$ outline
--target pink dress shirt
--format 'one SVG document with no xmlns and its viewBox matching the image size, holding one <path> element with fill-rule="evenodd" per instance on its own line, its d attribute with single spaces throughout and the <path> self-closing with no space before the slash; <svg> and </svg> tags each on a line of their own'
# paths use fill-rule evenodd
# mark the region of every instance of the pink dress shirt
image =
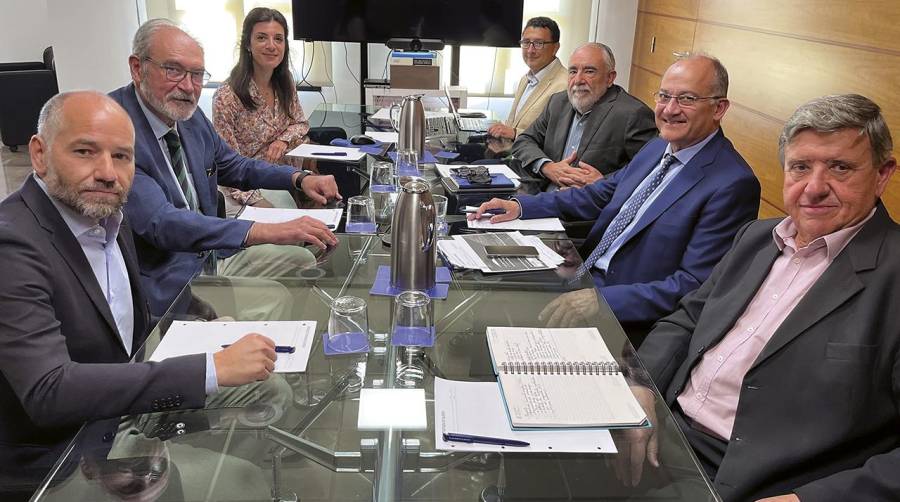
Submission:
<svg viewBox="0 0 900 502">
<path fill-rule="evenodd" d="M 719 343 L 706 352 L 699 363 L 692 370 L 689 380 L 677 400 L 685 415 L 693 420 L 696 428 L 725 440 L 730 440 L 744 377 L 777 329 L 836 257 L 874 213 L 874 209 L 861 223 L 815 239 L 803 248 L 796 249 L 795 237 L 797 230 L 791 218 L 786 218 L 773 229 L 773 238 L 781 253 L 775 260 L 769 273 L 754 297 L 732 328 Z"/>
</svg>

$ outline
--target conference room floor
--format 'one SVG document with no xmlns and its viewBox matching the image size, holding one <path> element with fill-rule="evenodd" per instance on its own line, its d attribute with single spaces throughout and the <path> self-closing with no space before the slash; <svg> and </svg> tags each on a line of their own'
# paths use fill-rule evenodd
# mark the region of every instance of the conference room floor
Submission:
<svg viewBox="0 0 900 502">
<path fill-rule="evenodd" d="M 0 146 L 0 179 L 0 199 L 4 198 L 10 193 L 19 188 L 25 179 L 32 171 L 28 151 L 26 146 L 20 146 L 17 152 L 11 152 L 7 146 Z"/>
</svg>

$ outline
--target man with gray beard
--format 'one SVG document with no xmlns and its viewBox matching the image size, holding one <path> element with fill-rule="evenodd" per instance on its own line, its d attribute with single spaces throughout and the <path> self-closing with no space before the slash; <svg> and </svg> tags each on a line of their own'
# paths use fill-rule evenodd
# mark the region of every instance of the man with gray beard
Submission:
<svg viewBox="0 0 900 502">
<path fill-rule="evenodd" d="M 616 75 L 614 54 L 605 44 L 588 43 L 575 50 L 570 58 L 568 69 L 568 90 L 553 95 L 539 118 L 517 138 L 512 148 L 512 153 L 528 171 L 544 179 L 541 187 L 544 191 L 562 188 L 581 187 L 597 181 L 628 163 L 647 141 L 657 136 L 653 113 L 647 106 L 614 83 Z"/>
<path fill-rule="evenodd" d="M 224 350 L 169 359 L 154 363 L 128 363 L 147 338 L 149 323 L 147 304 L 139 286 L 139 273 L 130 230 L 121 210 L 134 177 L 134 130 L 126 112 L 108 96 L 90 91 L 60 94 L 50 99 L 40 113 L 37 134 L 30 139 L 29 151 L 34 172 L 17 191 L 0 203 L 0 261 L 3 265 L 0 292 L 0 422 L 0 501 L 26 499 L 60 456 L 83 422 L 129 414 L 203 407 L 207 396 L 229 387 L 266 379 L 275 366 L 274 342 L 260 335 L 250 334 Z"/>
</svg>

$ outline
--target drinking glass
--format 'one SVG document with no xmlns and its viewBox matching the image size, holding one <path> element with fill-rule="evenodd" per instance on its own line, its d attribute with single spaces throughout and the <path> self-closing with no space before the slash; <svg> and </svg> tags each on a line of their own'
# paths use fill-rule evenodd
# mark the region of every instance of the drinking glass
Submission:
<svg viewBox="0 0 900 502">
<path fill-rule="evenodd" d="M 341 296 L 332 301 L 327 331 L 324 337 L 324 349 L 326 355 L 342 354 L 364 352 L 368 351 L 369 345 L 367 307 L 365 300 L 352 296 Z"/>
<path fill-rule="evenodd" d="M 374 205 L 376 223 L 381 224 L 390 224 L 393 210 L 399 191 L 397 185 L 397 178 L 394 163 L 383 161 L 376 161 L 372 165 L 369 188 Z"/>
<path fill-rule="evenodd" d="M 349 198 L 347 202 L 347 218 L 345 228 L 346 233 L 375 233 L 376 229 L 375 212 L 373 199 L 367 196 L 355 196 Z"/>
<path fill-rule="evenodd" d="M 446 222 L 446 218 L 448 203 L 447 197 L 440 195 L 432 195 L 435 209 L 435 214 L 437 233 L 440 236 L 448 236 L 449 228 Z"/>
<path fill-rule="evenodd" d="M 418 168 L 418 156 L 416 150 L 402 150 L 397 152 L 396 163 L 396 170 L 397 176 L 403 177 L 408 176 L 422 176 Z"/>
<path fill-rule="evenodd" d="M 395 298 L 395 303 L 392 322 L 392 345 L 407 346 L 430 347 L 434 345 L 435 333 L 433 321 L 433 304 L 430 298 L 424 291 L 404 291 Z"/>
</svg>

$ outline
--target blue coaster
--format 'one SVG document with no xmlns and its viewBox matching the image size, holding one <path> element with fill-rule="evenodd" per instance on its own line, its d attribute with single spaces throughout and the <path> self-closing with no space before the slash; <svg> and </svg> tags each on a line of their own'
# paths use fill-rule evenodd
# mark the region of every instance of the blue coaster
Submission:
<svg viewBox="0 0 900 502">
<path fill-rule="evenodd" d="M 326 332 L 322 334 L 323 340 L 324 353 L 327 355 L 335 355 L 357 353 L 368 352 L 369 348 L 369 342 L 367 333 L 357 332 L 341 333 L 331 336 Z"/>
<path fill-rule="evenodd" d="M 377 230 L 377 226 L 375 222 L 367 223 L 363 223 L 349 223 L 345 225 L 345 233 L 352 233 L 375 234 Z"/>
<path fill-rule="evenodd" d="M 390 266 L 383 265 L 378 268 L 374 283 L 369 293 L 372 295 L 383 296 L 396 296 L 404 291 L 398 288 L 391 287 L 390 282 Z M 433 299 L 446 299 L 449 292 L 449 283 L 451 276 L 449 269 L 445 267 L 436 267 L 436 282 L 435 287 L 425 292 Z"/>
<path fill-rule="evenodd" d="M 433 347 L 435 339 L 435 327 L 420 327 L 398 326 L 392 334 L 390 343 L 394 346 L 410 346 Z"/>
</svg>

